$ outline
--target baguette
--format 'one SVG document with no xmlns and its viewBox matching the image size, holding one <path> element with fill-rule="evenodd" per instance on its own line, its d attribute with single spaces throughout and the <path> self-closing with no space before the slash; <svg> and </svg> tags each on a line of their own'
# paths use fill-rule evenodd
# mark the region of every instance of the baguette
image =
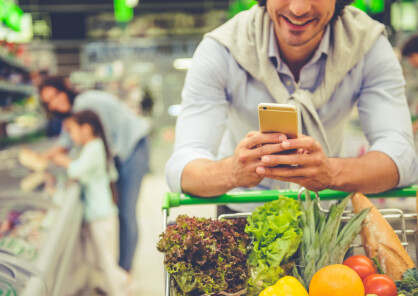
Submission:
<svg viewBox="0 0 418 296">
<path fill-rule="evenodd" d="M 370 201 L 367 197 L 357 192 L 352 198 L 352 203 L 355 214 L 366 208 L 372 208 L 365 220 L 365 224 L 361 232 L 362 243 L 366 254 L 369 258 L 377 257 L 386 275 L 390 277 L 393 281 L 402 280 L 402 275 L 406 270 L 415 266 L 412 260 L 402 245 L 398 236 L 385 218 L 379 213 L 377 209 Z"/>
<path fill-rule="evenodd" d="M 22 179 L 20 183 L 20 187 L 22 191 L 27 192 L 33 191 L 39 186 L 45 182 L 45 173 L 41 172 L 33 172 Z"/>
<path fill-rule="evenodd" d="M 48 160 L 44 158 L 39 154 L 27 148 L 22 148 L 19 154 L 19 162 L 24 166 L 36 172 L 44 172 L 48 165 Z"/>
</svg>

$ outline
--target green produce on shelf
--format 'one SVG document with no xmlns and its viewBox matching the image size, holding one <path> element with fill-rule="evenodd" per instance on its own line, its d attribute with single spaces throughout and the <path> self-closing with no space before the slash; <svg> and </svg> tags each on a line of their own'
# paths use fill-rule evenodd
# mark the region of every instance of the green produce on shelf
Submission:
<svg viewBox="0 0 418 296">
<path fill-rule="evenodd" d="M 4 53 L 0 52 L 0 62 L 5 63 L 5 64 L 11 66 L 9 67 L 15 68 L 23 72 L 28 73 L 30 72 L 30 68 L 25 66 L 22 62 L 15 57 L 8 55 Z"/>
<path fill-rule="evenodd" d="M 31 95 L 35 93 L 35 89 L 33 86 L 29 85 L 13 85 L 9 83 L 4 81 L 0 81 L 0 92 L 3 92 L 15 94 Z"/>
<path fill-rule="evenodd" d="M 26 240 L 21 238 L 15 237 L 11 237 L 8 236 L 0 238 L 0 250 L 4 250 L 9 252 L 19 257 L 20 258 L 33 262 L 37 257 L 38 253 L 34 245 L 33 245 Z"/>
<path fill-rule="evenodd" d="M 16 292 L 14 288 L 11 283 L 10 284 L 7 280 L 0 278 L 0 295 L 11 296 L 16 296 Z"/>
</svg>

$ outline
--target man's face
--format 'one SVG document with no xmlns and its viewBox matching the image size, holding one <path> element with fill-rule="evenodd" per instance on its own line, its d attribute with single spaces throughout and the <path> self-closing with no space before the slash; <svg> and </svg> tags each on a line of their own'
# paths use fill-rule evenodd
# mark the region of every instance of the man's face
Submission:
<svg viewBox="0 0 418 296">
<path fill-rule="evenodd" d="M 281 47 L 285 46 L 300 47 L 309 43 L 319 43 L 322 37 L 325 27 L 331 19 L 334 13 L 336 0 L 267 0 L 266 6 L 268 13 L 274 24 L 276 35 L 278 39 L 278 42 Z"/>
<path fill-rule="evenodd" d="M 67 94 L 64 92 L 58 90 L 54 87 L 51 86 L 47 86 L 42 89 L 40 96 L 41 94 L 41 99 L 43 103 L 45 103 L 50 111 L 64 114 L 69 113 L 71 109 L 71 105 Z"/>
<path fill-rule="evenodd" d="M 412 53 L 412 54 L 408 56 L 408 59 L 410 63 L 414 68 L 418 68 L 418 53 Z"/>
</svg>

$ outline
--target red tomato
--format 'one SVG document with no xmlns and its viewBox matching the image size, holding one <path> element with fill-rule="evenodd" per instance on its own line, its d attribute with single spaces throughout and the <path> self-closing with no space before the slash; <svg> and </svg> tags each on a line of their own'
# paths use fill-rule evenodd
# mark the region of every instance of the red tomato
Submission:
<svg viewBox="0 0 418 296">
<path fill-rule="evenodd" d="M 368 275 L 375 274 L 376 272 L 374 266 L 372 262 L 368 257 L 360 255 L 356 255 L 350 257 L 343 262 L 343 264 L 349 267 L 355 271 L 359 275 L 362 280 L 368 276 Z"/>
<path fill-rule="evenodd" d="M 395 284 L 393 280 L 388 277 L 388 276 L 380 274 L 373 274 L 366 277 L 363 282 L 365 290 L 365 294 L 375 294 L 379 296 L 397 296 L 397 289 Z"/>
</svg>

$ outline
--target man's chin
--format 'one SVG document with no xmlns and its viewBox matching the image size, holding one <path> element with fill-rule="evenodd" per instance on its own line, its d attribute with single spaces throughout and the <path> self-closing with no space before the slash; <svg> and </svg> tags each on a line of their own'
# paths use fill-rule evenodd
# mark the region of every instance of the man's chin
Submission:
<svg viewBox="0 0 418 296">
<path fill-rule="evenodd" d="M 296 48 L 304 46 L 307 42 L 306 42 L 290 41 L 285 43 L 290 47 L 292 47 Z"/>
<path fill-rule="evenodd" d="M 311 39 L 304 36 L 303 37 L 304 32 L 296 31 L 295 32 L 291 32 L 291 36 L 287 36 L 284 40 L 287 45 L 293 47 L 298 47 L 303 46 L 309 42 L 310 40 Z"/>
</svg>

